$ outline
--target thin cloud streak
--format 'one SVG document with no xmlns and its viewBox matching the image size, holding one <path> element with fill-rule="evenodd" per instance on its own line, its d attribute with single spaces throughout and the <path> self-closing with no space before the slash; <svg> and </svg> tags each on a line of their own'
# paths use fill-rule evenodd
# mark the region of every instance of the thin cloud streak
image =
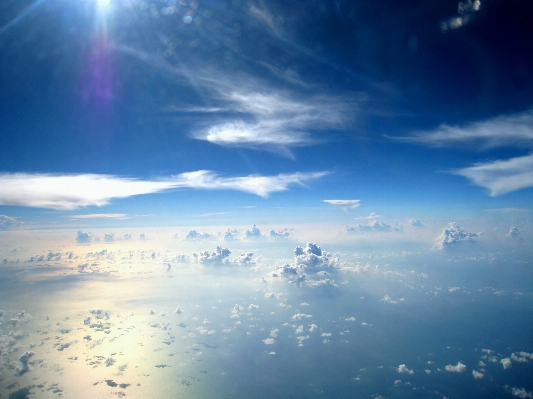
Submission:
<svg viewBox="0 0 533 399">
<path fill-rule="evenodd" d="M 73 219 L 127 219 L 130 217 L 126 214 L 111 213 L 109 214 L 88 214 L 74 215 L 69 218 Z"/>
<path fill-rule="evenodd" d="M 454 127 L 446 125 L 442 125 L 433 131 L 416 133 L 411 136 L 405 137 L 388 137 L 403 141 L 424 143 L 433 146 L 449 146 L 460 143 L 480 143 L 483 148 L 491 148 L 503 146 L 508 146 L 529 147 L 533 146 L 533 109 L 524 112 L 508 116 L 501 116 L 484 121 L 472 123 L 462 127 Z"/>
<path fill-rule="evenodd" d="M 533 154 L 525 156 L 512 158 L 508 160 L 501 160 L 485 163 L 478 163 L 473 166 L 453 171 L 452 173 L 463 176 L 471 180 L 474 184 L 489 189 L 491 197 L 497 196 L 527 188 L 533 187 Z"/>
<path fill-rule="evenodd" d="M 332 205 L 341 207 L 343 210 L 348 211 L 348 209 L 352 209 L 356 208 L 360 206 L 360 200 L 324 200 L 322 201 Z"/>
<path fill-rule="evenodd" d="M 182 174 L 159 180 L 143 180 L 107 175 L 86 174 L 74 175 L 30 174 L 23 173 L 7 174 L 0 174 L 0 205 L 20 206 L 61 210 L 70 210 L 87 206 L 101 206 L 108 205 L 111 200 L 145 194 L 151 194 L 181 188 L 213 190 L 232 190 L 250 193 L 266 198 L 273 192 L 279 192 L 288 190 L 290 186 L 298 185 L 303 186 L 308 182 L 325 176 L 328 172 L 282 174 L 271 176 L 250 175 L 242 177 L 221 177 L 210 171 L 201 170 Z"/>
</svg>

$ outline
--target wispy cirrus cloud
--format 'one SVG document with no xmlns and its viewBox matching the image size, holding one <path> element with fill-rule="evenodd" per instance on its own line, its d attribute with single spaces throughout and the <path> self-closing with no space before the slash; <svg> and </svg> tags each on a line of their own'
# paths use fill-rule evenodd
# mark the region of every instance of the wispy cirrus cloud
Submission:
<svg viewBox="0 0 533 399">
<path fill-rule="evenodd" d="M 506 116 L 500 116 L 483 121 L 473 123 L 460 127 L 454 127 L 443 125 L 432 131 L 416 133 L 407 137 L 394 137 L 395 139 L 412 142 L 417 142 L 433 146 L 446 146 L 471 144 L 475 148 L 485 149 L 501 147 L 533 148 L 533 108 L 524 112 Z M 468 167 L 453 170 L 452 173 L 466 177 L 475 184 L 488 189 L 491 196 L 498 196 L 526 188 L 533 187 L 533 154 L 517 157 L 504 160 L 498 160 L 490 162 L 480 162 Z"/>
<path fill-rule="evenodd" d="M 491 196 L 496 196 L 527 188 L 533 187 L 533 154 L 525 156 L 512 158 L 507 160 L 500 160 L 484 163 L 479 163 L 472 166 L 452 171 L 453 173 L 463 176 L 471 180 L 474 184 L 488 189 Z"/>
<path fill-rule="evenodd" d="M 192 135 L 195 139 L 205 140 L 214 144 L 230 147 L 244 147 L 256 149 L 263 149 L 293 158 L 290 147 L 311 145 L 320 142 L 309 133 L 313 130 L 340 128 L 349 120 L 349 105 L 341 100 L 322 96 L 313 96 L 306 98 L 299 97 L 289 92 L 268 88 L 256 81 L 249 80 L 237 84 L 223 77 L 214 78 L 205 79 L 205 83 L 214 93 L 214 98 L 224 104 L 224 109 L 231 111 L 232 116 L 225 116 L 205 127 L 200 129 Z M 352 113 L 356 107 L 352 104 Z"/>
<path fill-rule="evenodd" d="M 291 158 L 295 158 L 289 148 L 316 144 L 322 141 L 312 137 L 311 132 L 328 129 L 338 129 L 344 127 L 358 111 L 359 98 L 341 98 L 325 95 L 317 95 L 307 90 L 303 93 L 278 89 L 273 85 L 249 76 L 228 76 L 221 72 L 207 67 L 188 68 L 183 65 L 175 66 L 159 57 L 142 52 L 127 46 L 118 46 L 117 50 L 135 57 L 157 68 L 178 78 L 181 84 L 193 87 L 200 95 L 208 106 L 171 104 L 165 107 L 165 111 L 187 114 L 202 113 L 209 114 L 204 123 L 196 126 L 190 134 L 192 138 L 227 147 L 240 147 L 268 151 Z"/>
<path fill-rule="evenodd" d="M 411 142 L 417 142 L 434 146 L 451 146 L 457 144 L 471 143 L 481 145 L 481 148 L 491 148 L 503 146 L 510 146 L 533 147 L 533 108 L 527 111 L 507 116 L 501 116 L 483 121 L 468 124 L 462 127 L 456 126 L 441 125 L 436 129 L 429 131 L 419 132 L 407 137 L 392 137 L 396 139 Z"/>
<path fill-rule="evenodd" d="M 210 171 L 201 170 L 193 172 L 184 173 L 157 180 L 145 180 L 108 175 L 87 174 L 67 175 L 16 173 L 8 173 L 0 174 L 0 205 L 20 206 L 64 210 L 70 210 L 87 206 L 103 206 L 109 204 L 111 200 L 145 194 L 149 194 L 182 188 L 212 190 L 234 190 L 253 194 L 266 198 L 272 193 L 288 190 L 290 186 L 298 185 L 302 186 L 306 183 L 324 177 L 328 172 L 282 174 L 271 176 L 251 175 L 240 177 L 222 177 Z"/>
</svg>

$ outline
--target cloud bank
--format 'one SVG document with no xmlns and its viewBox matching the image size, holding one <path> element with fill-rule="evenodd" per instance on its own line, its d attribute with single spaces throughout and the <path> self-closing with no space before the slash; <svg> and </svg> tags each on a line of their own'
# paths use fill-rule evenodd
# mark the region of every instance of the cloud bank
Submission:
<svg viewBox="0 0 533 399">
<path fill-rule="evenodd" d="M 298 185 L 303 186 L 306 182 L 323 177 L 328 172 L 281 174 L 273 176 L 250 175 L 242 177 L 222 177 L 210 171 L 202 170 L 181 174 L 158 180 L 144 180 L 107 175 L 88 174 L 68 175 L 9 173 L 0 174 L 0 205 L 21 206 L 62 210 L 72 210 L 80 207 L 91 206 L 103 206 L 109 204 L 112 199 L 131 197 L 137 195 L 157 193 L 174 189 L 182 188 L 212 190 L 234 190 L 254 194 L 265 198 L 274 192 L 286 191 L 290 186 Z"/>
</svg>

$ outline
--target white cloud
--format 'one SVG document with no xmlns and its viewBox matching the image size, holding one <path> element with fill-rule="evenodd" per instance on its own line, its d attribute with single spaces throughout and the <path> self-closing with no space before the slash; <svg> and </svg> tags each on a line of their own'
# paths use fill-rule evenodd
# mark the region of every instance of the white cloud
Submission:
<svg viewBox="0 0 533 399">
<path fill-rule="evenodd" d="M 239 119 L 235 118 L 221 117 L 219 122 L 198 130 L 192 136 L 197 139 L 205 140 L 218 145 L 233 147 L 245 147 L 255 149 L 263 149 L 293 158 L 289 147 L 309 145 L 319 143 L 309 134 L 310 130 L 341 127 L 348 119 L 346 111 L 348 105 L 336 99 L 316 96 L 305 98 L 299 98 L 288 92 L 266 87 L 261 83 L 247 79 L 238 84 L 232 79 L 210 76 L 202 76 L 199 80 L 200 84 L 212 91 L 214 98 L 224 104 L 223 108 L 226 113 L 230 112 L 242 115 Z"/>
<path fill-rule="evenodd" d="M 501 116 L 491 119 L 485 121 L 472 123 L 462 127 L 454 127 L 443 125 L 433 131 L 416 133 L 412 136 L 397 139 L 414 142 L 419 142 L 435 146 L 444 146 L 456 144 L 470 143 L 481 143 L 484 147 L 489 148 L 504 146 L 533 146 L 533 108 L 528 111 L 508 116 Z"/>
<path fill-rule="evenodd" d="M 447 224 L 442 233 L 437 238 L 436 249 L 442 249 L 449 248 L 456 245 L 461 242 L 472 242 L 483 234 L 482 232 L 476 233 L 471 233 L 467 232 L 454 222 Z"/>
<path fill-rule="evenodd" d="M 397 372 L 401 374 L 407 374 L 411 375 L 414 374 L 414 371 L 410 369 L 407 368 L 405 364 L 402 364 L 397 368 Z"/>
<path fill-rule="evenodd" d="M 484 121 L 472 123 L 462 127 L 452 127 L 444 125 L 433 131 L 417 133 L 409 137 L 396 138 L 400 140 L 423 143 L 435 146 L 442 146 L 471 143 L 482 148 L 490 148 L 506 146 L 522 147 L 529 148 L 533 147 L 533 109 L 524 112 L 508 116 L 501 116 Z M 452 171 L 454 173 L 468 178 L 476 185 L 487 188 L 492 196 L 496 196 L 523 189 L 533 187 L 533 154 L 517 157 L 506 160 L 478 163 L 472 166 Z"/>
<path fill-rule="evenodd" d="M 350 209 L 356 208 L 360 206 L 360 200 L 325 200 L 323 201 L 332 205 L 339 206 L 346 211 Z"/>
<path fill-rule="evenodd" d="M 129 215 L 125 214 L 115 213 L 109 213 L 107 214 L 87 214 L 73 215 L 69 217 L 72 219 L 127 219 Z"/>
<path fill-rule="evenodd" d="M 510 358 L 503 358 L 505 359 L 501 359 L 500 362 L 502 365 L 504 369 L 508 369 L 508 368 L 512 367 L 512 362 Z"/>
<path fill-rule="evenodd" d="M 254 224 L 250 230 L 246 230 L 245 235 L 244 237 L 249 239 L 252 238 L 257 238 L 261 237 L 261 233 L 259 228 Z"/>
<path fill-rule="evenodd" d="M 226 258 L 232 253 L 229 249 L 217 246 L 215 252 L 204 251 L 198 255 L 199 262 L 205 265 L 210 265 L 225 264 Z"/>
<path fill-rule="evenodd" d="M 117 49 L 181 79 L 183 84 L 194 84 L 194 89 L 201 92 L 215 106 L 205 107 L 184 107 L 176 106 L 168 107 L 174 112 L 204 112 L 210 115 L 209 121 L 192 133 L 192 137 L 201 140 L 205 140 L 221 146 L 242 147 L 271 151 L 292 158 L 290 147 L 314 144 L 320 142 L 311 137 L 309 130 L 342 128 L 357 110 L 357 102 L 320 95 L 309 94 L 304 98 L 286 90 L 279 90 L 261 81 L 244 76 L 226 76 L 215 70 L 207 68 L 188 69 L 182 65 L 174 66 L 162 58 L 148 54 L 127 46 L 121 46 Z M 250 14 L 273 28 L 270 15 L 266 9 L 251 5 Z"/>
<path fill-rule="evenodd" d="M 533 187 L 533 154 L 512 158 L 508 160 L 500 160 L 484 163 L 479 163 L 472 166 L 452 171 L 455 174 L 460 175 L 470 179 L 474 184 L 488 189 L 491 196 L 496 196 L 527 188 Z"/>
<path fill-rule="evenodd" d="M 533 393 L 531 392 L 526 391 L 525 388 L 512 388 L 512 394 L 517 397 L 525 399 L 529 398 L 533 398 Z"/>
<path fill-rule="evenodd" d="M 192 241 L 197 241 L 214 239 L 217 237 L 214 235 L 212 235 L 208 233 L 203 233 L 199 232 L 195 229 L 193 229 L 188 232 L 185 238 L 185 240 Z"/>
<path fill-rule="evenodd" d="M 295 257 L 295 265 L 301 267 L 306 270 L 315 272 L 326 269 L 332 269 L 336 267 L 338 262 L 336 258 L 332 258 L 331 254 L 322 250 L 319 246 L 313 243 L 307 243 L 306 248 L 296 247 L 294 251 Z"/>
<path fill-rule="evenodd" d="M 306 182 L 323 177 L 328 172 L 281 174 L 274 176 L 251 175 L 242 177 L 221 177 L 210 171 L 201 170 L 193 172 L 184 173 L 159 180 L 143 180 L 106 175 L 87 174 L 67 175 L 8 173 L 0 174 L 0 205 L 22 206 L 63 210 L 69 210 L 87 206 L 105 206 L 113 199 L 160 192 L 172 189 L 183 188 L 213 190 L 235 190 L 254 194 L 267 198 L 271 193 L 288 190 L 289 186 L 298 185 L 303 186 Z"/>
<path fill-rule="evenodd" d="M 484 378 L 484 374 L 475 370 L 474 371 L 473 369 L 472 374 L 475 379 L 482 379 Z"/>
<path fill-rule="evenodd" d="M 461 373 L 465 371 L 466 370 L 466 366 L 460 362 L 458 362 L 456 366 L 450 365 L 445 366 L 445 370 L 450 372 L 454 372 Z"/>
</svg>

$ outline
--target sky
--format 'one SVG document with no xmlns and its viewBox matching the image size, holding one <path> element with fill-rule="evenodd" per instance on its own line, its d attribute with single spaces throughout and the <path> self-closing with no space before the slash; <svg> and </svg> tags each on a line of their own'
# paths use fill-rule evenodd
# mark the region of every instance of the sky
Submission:
<svg viewBox="0 0 533 399">
<path fill-rule="evenodd" d="M 29 397 L 221 397 L 352 397 L 355 391 L 361 398 L 446 397 L 533 398 L 532 284 L 533 182 L 533 2 L 519 0 L 364 2 L 360 1 L 158 0 L 17 0 L 0 2 L 0 398 Z"/>
<path fill-rule="evenodd" d="M 73 227 L 68 216 L 82 214 L 127 214 L 131 225 L 161 225 L 194 215 L 227 212 L 228 217 L 213 219 L 213 224 L 252 224 L 254 215 L 268 215 L 275 207 L 299 208 L 285 213 L 286 221 L 304 222 L 312 212 L 318 220 L 333 209 L 324 200 L 359 200 L 366 214 L 395 206 L 409 218 L 418 207 L 433 215 L 446 207 L 469 209 L 527 208 L 531 198 L 532 174 L 533 91 L 530 18 L 533 10 L 529 2 L 442 2 L 438 5 L 415 2 L 369 4 L 354 2 L 215 2 L 61 1 L 3 2 L 1 25 L 0 131 L 1 213 L 31 228 L 49 228 L 59 219 Z M 257 208 L 251 215 L 241 210 L 249 205 Z"/>
</svg>

